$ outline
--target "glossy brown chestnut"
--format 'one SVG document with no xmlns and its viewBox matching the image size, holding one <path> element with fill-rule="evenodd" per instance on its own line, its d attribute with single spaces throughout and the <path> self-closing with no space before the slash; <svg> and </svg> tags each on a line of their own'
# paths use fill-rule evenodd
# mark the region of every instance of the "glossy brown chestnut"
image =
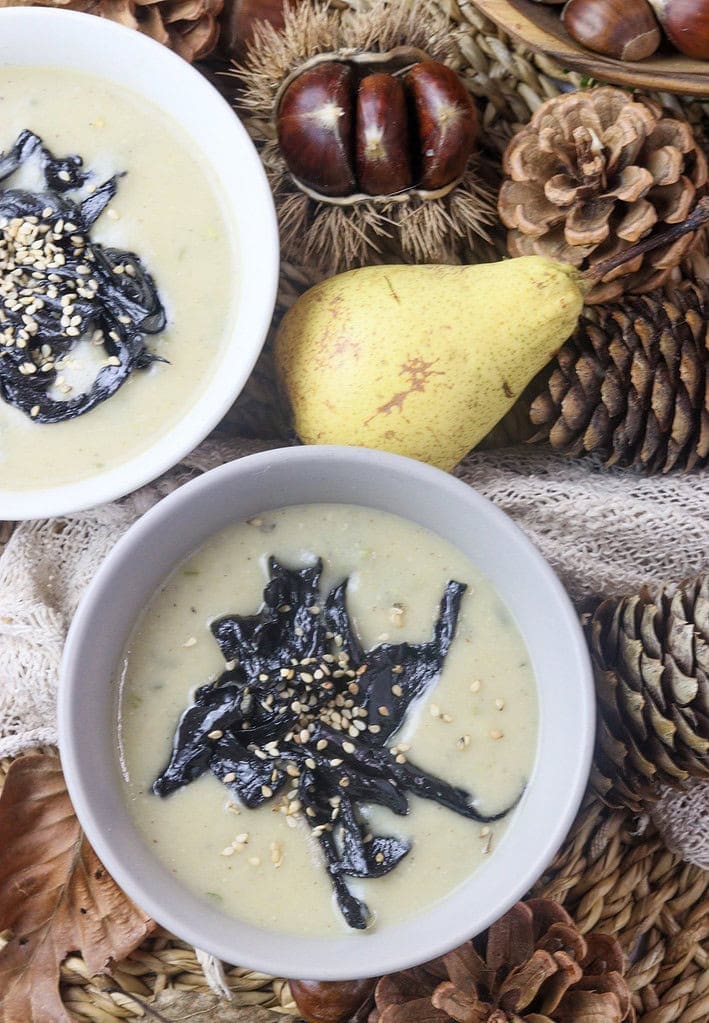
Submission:
<svg viewBox="0 0 709 1023">
<path fill-rule="evenodd" d="M 650 0 L 666 35 L 675 48 L 687 56 L 696 59 L 709 61 L 709 0 Z"/>
<path fill-rule="evenodd" d="M 478 132 L 478 115 L 472 100 L 458 76 L 449 67 L 433 61 L 424 61 L 414 66 L 406 75 L 406 84 L 412 97 L 419 131 L 421 160 L 419 182 L 421 188 L 431 191 L 444 187 L 462 175 L 473 148 Z"/>
<path fill-rule="evenodd" d="M 344 982 L 326 982 L 295 980 L 289 982 L 291 992 L 302 1017 L 308 1023 L 346 1023 L 366 1019 L 377 978 Z"/>
<path fill-rule="evenodd" d="M 659 47 L 662 37 L 658 24 L 648 0 L 569 0 L 562 12 L 562 21 L 568 33 L 576 42 L 593 51 L 619 60 L 638 61 L 651 56 Z"/>
<path fill-rule="evenodd" d="M 373 195 L 388 195 L 411 187 L 413 180 L 411 165 L 407 105 L 405 91 L 401 80 L 385 73 L 376 73 L 364 77 L 359 84 L 355 120 L 356 130 L 356 164 L 360 187 L 363 192 Z"/>
<path fill-rule="evenodd" d="M 356 187 L 352 153 L 354 74 L 352 67 L 344 62 L 329 61 L 318 64 L 305 71 L 288 86 L 281 100 L 277 121 L 279 145 L 291 172 L 305 185 L 327 196 L 342 196 L 353 192 Z"/>
</svg>

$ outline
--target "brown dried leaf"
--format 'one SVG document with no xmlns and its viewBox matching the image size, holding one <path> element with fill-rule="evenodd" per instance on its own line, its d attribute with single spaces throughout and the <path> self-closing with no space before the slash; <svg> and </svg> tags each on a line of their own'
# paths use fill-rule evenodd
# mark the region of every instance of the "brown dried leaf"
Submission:
<svg viewBox="0 0 709 1023">
<path fill-rule="evenodd" d="M 243 1006 L 237 1007 L 231 1002 L 222 999 L 208 991 L 182 991 L 168 990 L 163 992 L 153 1001 L 145 1002 L 141 999 L 140 1004 L 145 1005 L 156 1014 L 156 1018 L 173 1023 L 230 1023 L 280 1023 L 289 1017 L 255 1006 Z M 145 1020 L 152 1019 L 151 1015 L 146 1012 Z"/>
<path fill-rule="evenodd" d="M 33 755 L 19 758 L 10 767 L 0 801 L 0 931 L 7 929 L 14 935 L 0 953 L 0 1023 L 72 1023 L 60 999 L 58 986 L 60 965 L 69 952 L 80 950 L 92 974 L 102 971 L 110 961 L 122 959 L 137 947 L 156 925 L 119 890 L 86 841 L 70 802 L 57 756 Z"/>
</svg>

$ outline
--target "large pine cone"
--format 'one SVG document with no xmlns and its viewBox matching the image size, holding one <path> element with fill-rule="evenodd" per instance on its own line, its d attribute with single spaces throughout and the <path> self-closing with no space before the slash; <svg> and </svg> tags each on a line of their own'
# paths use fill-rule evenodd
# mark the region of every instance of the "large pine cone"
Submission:
<svg viewBox="0 0 709 1023">
<path fill-rule="evenodd" d="M 451 953 L 422 966 L 381 978 L 375 990 L 376 1007 L 369 1017 L 370 1023 L 483 1023 L 574 1023 L 582 1020 L 597 1023 L 619 1023 L 635 1019 L 630 993 L 624 978 L 624 958 L 616 938 L 597 932 L 583 937 L 566 911 L 552 900 L 534 899 L 516 905 L 489 929 L 486 936 L 467 943 Z"/>
<path fill-rule="evenodd" d="M 595 673 L 599 712 L 595 760 L 591 778 L 592 786 L 609 805 L 639 810 L 657 797 L 658 784 L 679 786 L 690 777 L 709 778 L 709 575 L 698 579 L 625 598 L 604 601 L 589 620 L 587 631 Z"/>
<path fill-rule="evenodd" d="M 514 417 L 525 441 L 548 441 L 556 451 L 572 456 L 597 455 L 608 465 L 633 466 L 651 473 L 675 469 L 696 470 L 709 464 L 709 327 L 709 284 L 686 284 L 668 294 L 662 292 L 600 307 L 595 318 L 584 317 L 572 338 L 562 347 L 549 374 L 538 377 L 522 399 L 522 415 L 518 409 Z M 527 408 L 529 427 L 523 422 Z"/>
<path fill-rule="evenodd" d="M 219 36 L 219 19 L 225 0 L 39 0 L 43 6 L 59 7 L 94 14 L 138 30 L 174 50 L 181 56 L 191 62 L 208 56 L 215 49 Z"/>
<path fill-rule="evenodd" d="M 509 144 L 502 160 L 507 178 L 499 194 L 499 214 L 508 231 L 508 250 L 512 256 L 538 254 L 586 269 L 668 225 L 683 222 L 707 184 L 707 160 L 688 122 L 663 115 L 662 109 L 648 98 L 633 98 L 623 90 L 606 87 L 556 97 L 545 102 Z M 625 291 L 644 292 L 660 287 L 695 241 L 696 232 L 635 259 L 607 274 L 585 300 L 592 303 L 614 300 Z"/>
</svg>

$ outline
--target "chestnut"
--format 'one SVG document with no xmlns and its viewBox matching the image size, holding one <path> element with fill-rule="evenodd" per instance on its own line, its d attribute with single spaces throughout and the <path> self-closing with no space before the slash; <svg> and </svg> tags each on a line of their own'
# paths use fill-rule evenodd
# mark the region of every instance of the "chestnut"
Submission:
<svg viewBox="0 0 709 1023">
<path fill-rule="evenodd" d="M 356 187 L 352 153 L 354 74 L 353 67 L 343 62 L 329 61 L 317 64 L 302 73 L 288 86 L 280 102 L 277 119 L 278 141 L 284 157 L 292 173 L 305 185 L 327 196 L 342 196 L 352 193 Z"/>
<path fill-rule="evenodd" d="M 651 56 L 658 48 L 662 38 L 655 16 L 648 0 L 569 0 L 562 12 L 562 21 L 568 33 L 574 40 L 592 51 L 620 60 L 637 61 Z"/>
<path fill-rule="evenodd" d="M 412 98 L 418 129 L 421 159 L 419 183 L 421 188 L 430 191 L 441 189 L 461 176 L 473 149 L 478 133 L 478 119 L 476 107 L 458 75 L 446 66 L 434 61 L 424 61 L 415 65 L 406 75 L 406 84 Z"/>
<path fill-rule="evenodd" d="M 359 84 L 356 111 L 356 164 L 360 187 L 366 193 L 373 195 L 388 195 L 411 187 L 413 180 L 411 167 L 406 94 L 401 80 L 385 73 L 375 73 L 364 77 Z"/>
<path fill-rule="evenodd" d="M 298 1010 L 306 1023 L 349 1023 L 354 1020 L 365 1019 L 378 978 L 342 982 L 323 982 L 303 980 L 290 980 L 289 985 Z"/>
<path fill-rule="evenodd" d="M 675 48 L 685 55 L 698 60 L 709 60 L 709 0 L 650 0 L 665 33 Z"/>
</svg>

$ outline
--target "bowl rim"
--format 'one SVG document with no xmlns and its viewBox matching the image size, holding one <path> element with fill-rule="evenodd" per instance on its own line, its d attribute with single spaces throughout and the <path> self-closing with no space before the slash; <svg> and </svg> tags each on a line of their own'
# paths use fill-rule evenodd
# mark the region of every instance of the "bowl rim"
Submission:
<svg viewBox="0 0 709 1023">
<path fill-rule="evenodd" d="M 200 154 L 216 180 L 217 190 L 232 237 L 232 247 L 239 266 L 239 292 L 228 315 L 233 327 L 226 334 L 213 373 L 193 400 L 155 442 L 123 462 L 78 480 L 48 487 L 5 489 L 0 482 L 0 505 L 3 517 L 9 520 L 55 517 L 113 501 L 131 493 L 171 468 L 202 442 L 228 411 L 244 387 L 261 352 L 273 316 L 280 272 L 278 226 L 272 193 L 260 158 L 240 119 L 217 89 L 193 66 L 177 54 L 139 31 L 88 13 L 36 7 L 7 7 L 0 9 L 0 24 L 3 42 L 15 31 L 49 37 L 55 50 L 63 38 L 70 42 L 76 72 L 93 74 L 115 84 L 119 80 L 113 71 L 103 75 L 87 69 L 80 55 L 87 47 L 108 55 L 117 63 L 126 53 L 152 67 L 156 75 L 170 75 L 203 106 L 204 114 L 239 153 L 238 178 L 236 168 L 228 171 L 205 153 Z M 261 245 L 250 248 L 246 260 L 247 240 L 241 236 L 232 198 L 245 179 L 249 181 L 249 204 L 260 221 Z M 189 139 L 192 134 L 181 118 L 177 101 L 171 108 L 148 95 L 148 101 L 162 111 Z M 39 57 L 36 66 L 65 67 L 61 59 L 47 60 Z M 140 88 L 129 87 L 137 96 L 144 96 Z M 246 316 L 246 335 L 240 322 Z"/>
<path fill-rule="evenodd" d="M 59 750 L 68 790 L 79 820 L 96 852 L 118 884 L 159 923 L 184 940 L 228 962 L 235 962 L 275 976 L 344 980 L 392 972 L 437 957 L 488 927 L 532 887 L 557 853 L 575 818 L 588 783 L 595 733 L 595 695 L 589 652 L 576 611 L 555 573 L 526 536 L 505 513 L 464 482 L 430 466 L 397 455 L 353 447 L 315 446 L 282 448 L 250 455 L 209 471 L 177 489 L 135 522 L 110 552 L 90 584 L 73 619 L 65 645 L 58 697 Z M 238 480 L 243 488 L 250 482 L 256 486 L 263 472 L 276 473 L 293 462 L 304 474 L 331 466 L 334 458 L 341 465 L 386 475 L 394 480 L 412 476 L 419 486 L 437 488 L 440 501 L 453 501 L 493 523 L 503 541 L 523 550 L 536 583 L 555 608 L 555 635 L 567 644 L 569 691 L 573 690 L 578 719 L 557 741 L 566 752 L 566 770 L 559 773 L 553 816 L 545 822 L 535 817 L 533 831 L 540 844 L 506 879 L 505 896 L 476 915 L 474 928 L 457 922 L 456 929 L 425 940 L 425 952 L 420 948 L 428 919 L 460 893 L 460 888 L 400 925 L 384 927 L 378 932 L 346 936 L 349 958 L 345 963 L 331 952 L 341 939 L 306 938 L 257 928 L 209 906 L 205 908 L 212 923 L 205 927 L 180 911 L 173 898 L 169 905 L 135 875 L 135 856 L 130 863 L 116 855 L 111 840 L 112 825 L 99 820 L 101 796 L 92 772 L 83 772 L 85 729 L 74 696 L 82 674 L 82 651 L 100 627 L 94 608 L 111 589 L 113 577 L 150 539 L 166 529 L 177 510 Z M 515 815 L 521 813 L 542 759 L 542 715 L 532 776 Z M 414 932 L 420 943 L 412 950 L 398 947 L 388 939 L 394 932 L 405 938 Z M 485 872 L 487 882 L 500 854 L 472 872 L 471 879 Z M 224 936 L 225 923 L 240 931 L 236 948 L 232 935 Z M 260 935 L 271 939 L 254 951 L 250 941 Z M 314 503 L 357 503 L 320 497 Z M 111 701 L 111 683 L 107 684 L 104 705 Z M 131 613 L 133 624 L 143 608 Z M 179 882 L 185 901 L 189 890 Z M 113 716 L 109 728 L 116 732 Z"/>
</svg>

